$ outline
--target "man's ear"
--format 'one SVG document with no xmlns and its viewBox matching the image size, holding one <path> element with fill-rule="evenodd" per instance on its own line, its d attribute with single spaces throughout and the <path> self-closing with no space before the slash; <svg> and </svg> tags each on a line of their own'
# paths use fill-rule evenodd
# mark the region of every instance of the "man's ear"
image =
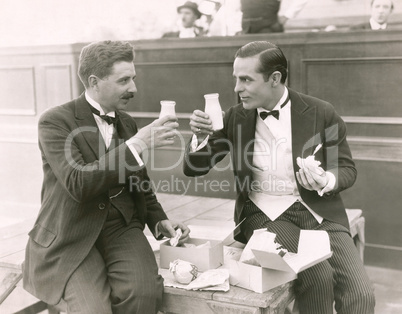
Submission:
<svg viewBox="0 0 402 314">
<path fill-rule="evenodd" d="M 271 86 L 273 87 L 279 85 L 281 81 L 282 75 L 279 71 L 276 71 L 272 73 L 271 76 L 272 81 Z"/>
<path fill-rule="evenodd" d="M 98 84 L 98 79 L 99 81 L 98 77 L 94 76 L 96 75 L 91 75 L 88 79 L 89 88 L 90 87 L 94 89 L 96 89 Z"/>
</svg>

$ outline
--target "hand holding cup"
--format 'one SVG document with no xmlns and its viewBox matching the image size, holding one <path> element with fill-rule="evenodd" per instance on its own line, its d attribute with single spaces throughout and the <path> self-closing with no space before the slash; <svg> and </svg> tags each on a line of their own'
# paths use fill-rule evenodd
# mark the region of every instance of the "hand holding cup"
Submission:
<svg viewBox="0 0 402 314">
<path fill-rule="evenodd" d="M 145 150 L 174 144 L 174 140 L 177 133 L 177 129 L 179 125 L 175 116 L 167 115 L 155 120 L 150 124 L 140 129 L 130 140 L 135 147 L 138 153 L 141 154 Z"/>
<path fill-rule="evenodd" d="M 191 116 L 190 118 L 190 122 L 189 124 L 192 131 L 197 137 L 199 141 L 204 139 L 207 135 L 211 135 L 213 134 L 213 130 L 212 121 L 209 116 L 209 115 L 204 112 L 200 110 L 195 110 Z"/>
</svg>

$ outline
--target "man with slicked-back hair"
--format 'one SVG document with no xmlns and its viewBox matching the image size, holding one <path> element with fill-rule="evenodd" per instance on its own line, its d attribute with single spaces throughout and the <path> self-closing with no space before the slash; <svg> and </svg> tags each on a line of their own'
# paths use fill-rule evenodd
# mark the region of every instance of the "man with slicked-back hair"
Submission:
<svg viewBox="0 0 402 314">
<path fill-rule="evenodd" d="M 213 132 L 210 116 L 199 110 L 195 110 L 190 119 L 190 127 L 194 134 L 186 150 L 184 173 L 189 176 L 203 176 L 229 153 L 234 173 L 237 195 L 234 213 L 235 224 L 243 221 L 234 239 L 245 243 L 250 239 L 254 230 L 264 228 L 277 235 L 275 240 L 290 252 L 297 252 L 300 230 L 322 230 L 328 233 L 333 254 L 330 258 L 299 273 L 295 285 L 296 301 L 300 314 L 332 314 L 334 301 L 336 312 L 346 314 L 373 314 L 375 301 L 372 287 L 350 233 L 348 221 L 340 192 L 352 186 L 355 181 L 357 173 L 346 138 L 346 125 L 330 103 L 296 92 L 286 86 L 288 70 L 287 61 L 281 49 L 274 44 L 264 41 L 247 43 L 236 52 L 232 75 L 236 81 L 234 90 L 242 101 L 225 112 L 223 129 Z M 303 159 L 314 154 L 320 166 L 308 165 Z"/>
</svg>

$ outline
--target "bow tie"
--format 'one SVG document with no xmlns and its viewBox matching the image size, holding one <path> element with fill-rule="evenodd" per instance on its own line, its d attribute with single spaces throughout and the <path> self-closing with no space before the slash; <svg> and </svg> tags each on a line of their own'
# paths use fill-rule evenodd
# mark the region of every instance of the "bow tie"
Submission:
<svg viewBox="0 0 402 314">
<path fill-rule="evenodd" d="M 271 111 L 263 111 L 259 114 L 262 120 L 265 120 L 268 116 L 272 115 L 274 117 L 278 120 L 279 120 L 279 110 L 273 110 Z M 289 101 L 289 94 L 286 100 L 285 100 L 283 104 L 281 104 L 281 110 Z"/>
<path fill-rule="evenodd" d="M 98 110 L 92 106 L 90 106 L 90 108 L 93 114 L 97 115 L 102 119 L 108 123 L 109 125 L 112 124 L 115 126 L 116 126 L 118 119 L 117 115 L 114 117 L 113 117 L 106 115 L 100 115 L 100 114 L 99 110 Z"/>
<path fill-rule="evenodd" d="M 271 115 L 277 119 L 278 121 L 279 117 L 279 110 L 274 110 L 267 112 L 268 111 L 264 111 L 260 112 L 260 116 L 262 120 L 264 120 L 270 115 Z"/>
</svg>

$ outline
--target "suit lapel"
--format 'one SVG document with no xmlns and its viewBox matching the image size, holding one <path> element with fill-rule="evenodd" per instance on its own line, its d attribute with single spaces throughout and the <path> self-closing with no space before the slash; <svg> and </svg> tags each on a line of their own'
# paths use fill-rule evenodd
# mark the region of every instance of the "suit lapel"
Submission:
<svg viewBox="0 0 402 314">
<path fill-rule="evenodd" d="M 316 111 L 314 107 L 310 107 L 303 101 L 298 93 L 290 89 L 289 90 L 291 102 L 291 114 L 292 150 L 294 165 L 298 156 L 304 158 L 311 154 L 316 145 L 320 143 L 320 135 L 316 133 Z"/>
<path fill-rule="evenodd" d="M 97 159 L 106 152 L 106 148 L 98 127 L 91 111 L 89 105 L 85 98 L 84 92 L 75 102 L 75 111 L 76 123 L 80 129 L 80 133 L 84 138 L 94 153 Z"/>
<path fill-rule="evenodd" d="M 295 172 L 299 170 L 296 160 L 297 157 L 305 158 L 313 153 L 313 149 L 321 142 L 320 134 L 316 132 L 316 125 L 317 113 L 315 108 L 309 106 L 303 101 L 298 93 L 289 89 L 291 104 L 292 151 L 293 168 Z M 305 192 L 308 192 L 301 187 L 298 181 L 296 180 L 299 191 L 304 201 L 310 198 L 311 194 Z"/>
<path fill-rule="evenodd" d="M 117 131 L 120 137 L 121 138 L 125 141 L 129 139 L 135 134 L 135 130 L 131 127 L 132 123 L 132 118 L 123 116 L 122 113 L 118 112 L 117 111 L 118 116 Z"/>
<path fill-rule="evenodd" d="M 240 106 L 240 110 L 235 114 L 235 121 L 234 125 L 235 129 L 233 141 L 234 141 L 234 155 L 235 167 L 238 171 L 238 176 L 241 181 L 249 179 L 251 183 L 252 173 L 251 168 L 253 161 L 254 141 L 255 137 L 256 123 L 257 110 L 247 110 L 241 107 Z M 242 181 L 241 184 L 245 184 Z"/>
</svg>

